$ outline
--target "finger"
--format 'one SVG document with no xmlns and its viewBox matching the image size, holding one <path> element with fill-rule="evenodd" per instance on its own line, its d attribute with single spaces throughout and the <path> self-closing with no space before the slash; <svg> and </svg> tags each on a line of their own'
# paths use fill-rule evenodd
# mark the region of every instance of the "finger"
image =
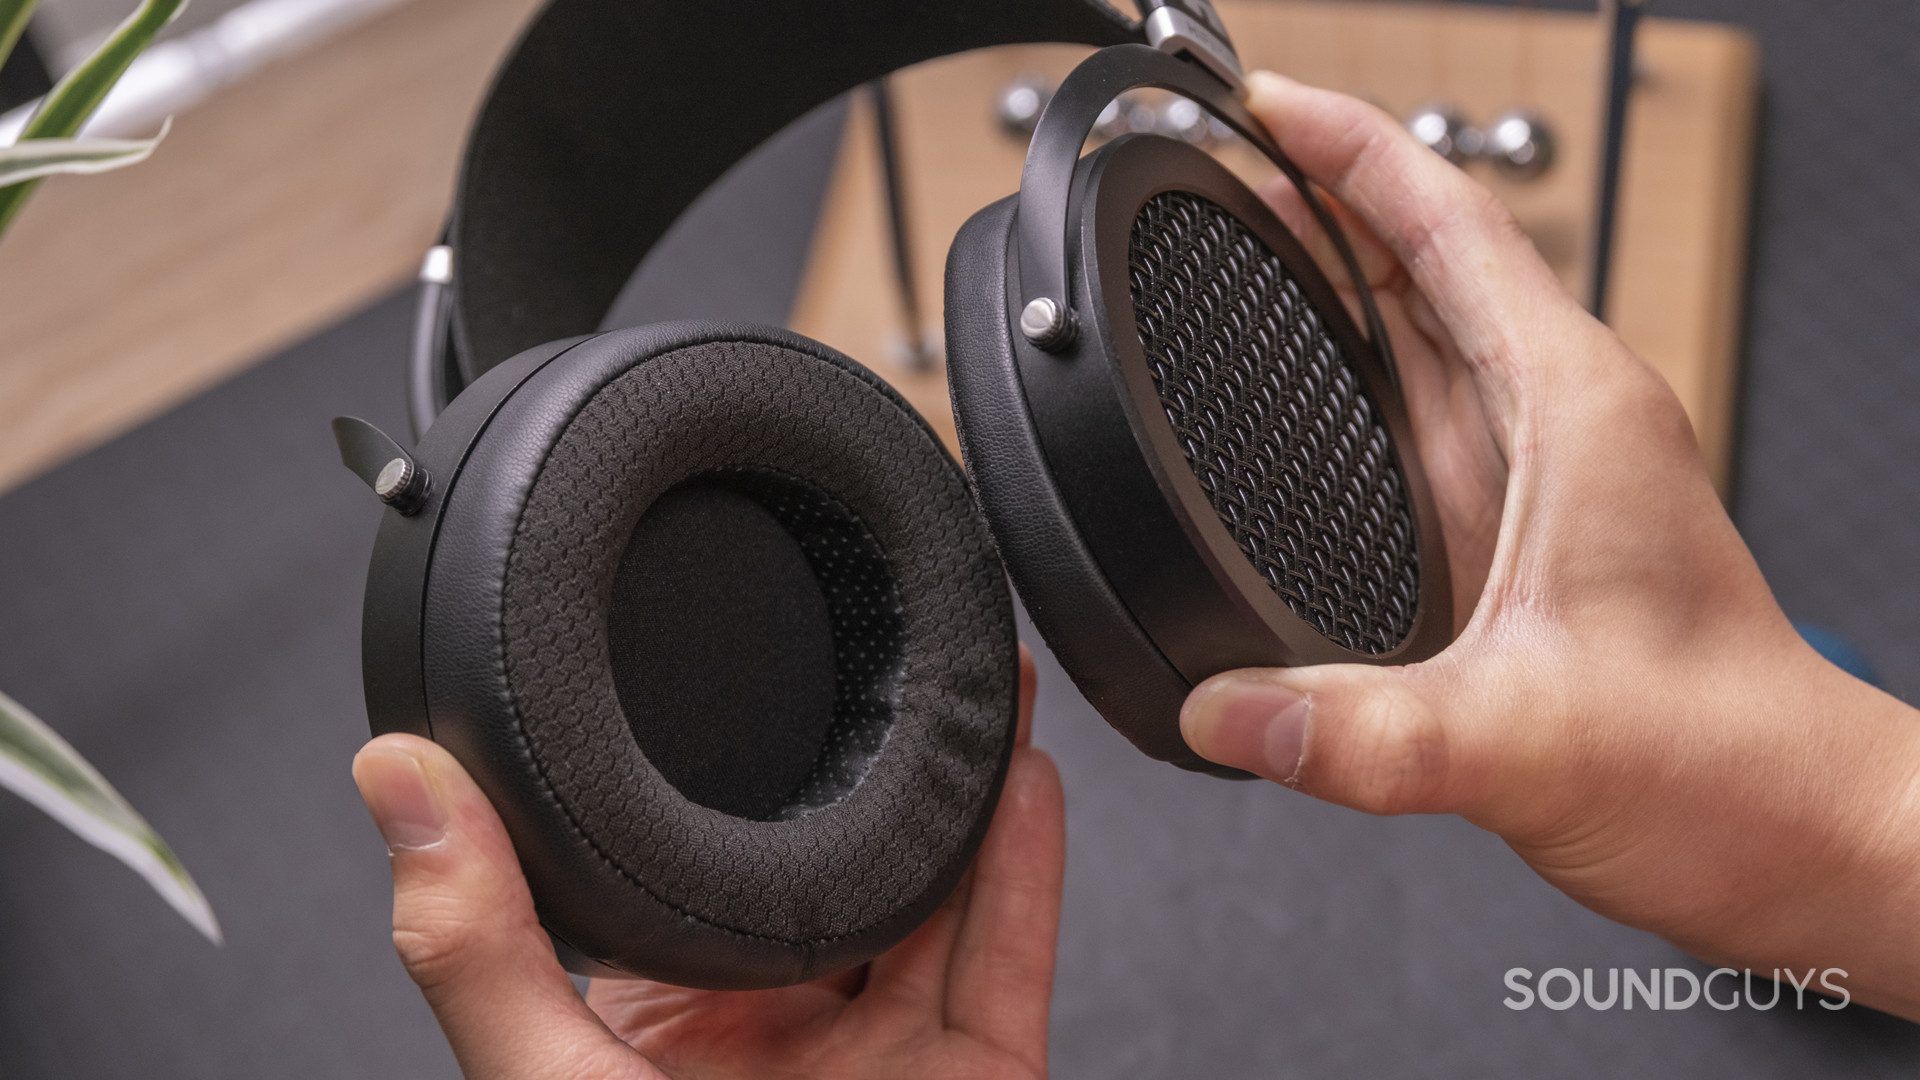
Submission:
<svg viewBox="0 0 1920 1080">
<path fill-rule="evenodd" d="M 1211 678 L 1192 691 L 1181 714 L 1182 733 L 1190 747 L 1202 757 L 1270 779 L 1332 802 L 1375 814 L 1463 811 L 1474 802 L 1485 772 L 1468 715 L 1430 673 L 1408 668 L 1332 665 L 1312 668 L 1235 671 Z"/>
<path fill-rule="evenodd" d="M 1016 749 L 996 815 L 974 867 L 971 894 L 954 948 L 947 984 L 946 1024 L 1000 1047 L 1038 1072 L 1044 1072 L 1048 1018 L 1064 869 L 1064 802 L 1057 768 L 1043 751 L 1028 747 Z"/>
<path fill-rule="evenodd" d="M 1406 402 L 1414 415 L 1416 436 L 1421 432 L 1421 419 L 1447 419 L 1454 405 L 1443 390 L 1449 377 L 1445 369 L 1460 365 L 1460 358 L 1444 326 L 1438 323 L 1430 305 L 1418 291 L 1405 288 L 1409 280 L 1397 258 L 1372 231 L 1335 200 L 1327 200 L 1327 206 L 1346 235 L 1376 300 L 1389 340 L 1406 343 L 1417 333 L 1431 348 L 1396 349 L 1396 369 L 1406 384 Z M 1365 318 L 1346 265 L 1297 190 L 1284 176 L 1273 180 L 1262 195 L 1336 287 L 1356 323 L 1365 328 Z"/>
<path fill-rule="evenodd" d="M 972 887 L 971 871 L 931 918 L 896 946 L 874 959 L 869 965 L 864 987 L 855 1000 L 861 1008 L 906 1008 L 935 1023 L 941 1020 L 947 975 L 958 934 L 965 918 Z"/>
<path fill-rule="evenodd" d="M 467 1076 L 576 1076 L 590 1066 L 618 1061 L 626 1049 L 586 1007 L 558 962 L 536 916 L 531 897 L 507 835 L 489 801 L 446 751 L 430 741 L 406 735 L 384 735 L 367 744 L 354 759 L 353 776 L 389 848 L 394 881 L 393 938 L 403 963 L 432 1008 Z"/>
<path fill-rule="evenodd" d="M 1429 300 L 1468 361 L 1506 380 L 1515 357 L 1529 355 L 1519 337 L 1548 318 L 1591 320 L 1575 305 L 1502 204 L 1483 187 L 1419 143 L 1385 112 L 1351 97 L 1308 87 L 1266 72 L 1250 77 L 1249 108 L 1266 124 L 1283 150 L 1314 180 L 1365 222 L 1393 253 Z"/>
<path fill-rule="evenodd" d="M 1261 197 L 1306 249 L 1314 262 L 1338 289 L 1352 289 L 1353 276 L 1327 232 L 1298 189 L 1284 175 L 1270 180 L 1261 188 Z M 1383 290 L 1404 283 L 1406 279 L 1398 258 L 1372 230 L 1335 199 L 1323 198 L 1323 203 L 1345 236 L 1368 285 L 1375 290 Z"/>
</svg>

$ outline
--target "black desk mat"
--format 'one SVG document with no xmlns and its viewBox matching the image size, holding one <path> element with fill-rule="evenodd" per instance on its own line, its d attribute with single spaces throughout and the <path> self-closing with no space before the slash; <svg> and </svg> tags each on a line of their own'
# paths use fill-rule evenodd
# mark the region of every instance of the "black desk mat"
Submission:
<svg viewBox="0 0 1920 1080">
<path fill-rule="evenodd" d="M 359 590 L 374 517 L 365 492 L 336 464 L 324 422 L 344 411 L 396 426 L 407 304 L 389 299 L 117 441 L 0 498 L 0 686 L 52 720 L 172 838 L 221 913 L 229 944 L 212 950 L 121 869 L 17 801 L 0 797 L 0 1076 L 452 1076 L 452 1061 L 386 942 L 388 888 L 379 843 L 352 791 L 346 762 L 364 735 L 357 652 Z M 1662 942 L 1599 920 L 1539 883 L 1495 840 L 1455 820 L 1372 820 L 1272 788 L 1191 778 L 1138 758 L 1044 665 L 1039 739 L 1060 757 L 1070 794 L 1069 890 L 1053 1028 L 1059 1076 L 1898 1076 L 1920 1064 L 1920 1029 L 1865 1011 L 1512 1012 L 1500 1005 L 1508 967 L 1653 968 L 1689 963 Z M 1898 0 L 1836 5 L 1674 1 L 1662 11 L 1743 19 L 1765 32 L 1770 92 L 1737 515 L 1789 610 L 1852 635 L 1901 690 L 1920 688 L 1920 535 L 1918 306 L 1904 294 L 1920 282 L 1920 222 L 1910 178 L 1919 174 L 1920 10 Z M 824 121 L 713 199 L 630 300 L 635 314 L 777 317 L 789 299 L 831 146 Z"/>
</svg>

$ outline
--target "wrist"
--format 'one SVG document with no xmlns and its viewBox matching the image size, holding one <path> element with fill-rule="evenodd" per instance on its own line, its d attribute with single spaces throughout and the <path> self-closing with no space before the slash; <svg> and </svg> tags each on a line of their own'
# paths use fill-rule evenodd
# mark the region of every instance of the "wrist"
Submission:
<svg viewBox="0 0 1920 1080">
<path fill-rule="evenodd" d="M 1736 842 L 1727 847 L 1746 856 L 1725 878 L 1727 909 L 1698 935 L 1672 934 L 1676 943 L 1709 958 L 1762 972 L 1843 969 L 1842 982 L 1856 1001 L 1920 1019 L 1920 944 L 1911 933 L 1911 914 L 1920 904 L 1920 713 L 1838 669 L 1797 641 L 1777 668 L 1777 676 L 1732 696 L 1730 705 L 1745 714 L 1739 720 L 1760 740 L 1775 743 L 1732 764 L 1758 783 L 1737 784 L 1729 796 L 1756 800 L 1750 827 L 1774 832 L 1757 844 Z M 1747 768 L 1749 762 L 1769 760 L 1775 768 Z"/>
</svg>

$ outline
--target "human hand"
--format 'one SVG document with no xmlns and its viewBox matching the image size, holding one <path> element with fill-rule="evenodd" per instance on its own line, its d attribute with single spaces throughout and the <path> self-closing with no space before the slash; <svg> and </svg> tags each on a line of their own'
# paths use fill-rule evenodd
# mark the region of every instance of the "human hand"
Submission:
<svg viewBox="0 0 1920 1080">
<path fill-rule="evenodd" d="M 1045 1076 L 1048 1014 L 1063 872 L 1063 801 L 1057 773 L 1047 754 L 1029 746 L 1035 673 L 1022 650 L 1019 735 L 995 817 L 972 868 L 955 893 L 914 935 L 863 968 L 802 985 L 766 991 L 701 991 L 636 980 L 594 980 L 584 1002 L 553 955 L 506 832 L 488 800 L 447 752 L 423 738 L 389 735 L 372 740 L 355 758 L 354 776 L 389 846 L 395 883 L 394 938 L 397 950 L 440 1022 L 467 1077 L 497 1080 L 544 1077 L 699 1078 L 1028 1078 Z"/>
<path fill-rule="evenodd" d="M 1497 199 L 1368 104 L 1269 75 L 1255 76 L 1249 105 L 1304 171 L 1333 195 L 1392 333 L 1414 428 L 1449 549 L 1461 633 L 1438 658 L 1401 668 L 1352 665 L 1226 673 L 1195 689 L 1181 718 L 1186 739 L 1199 754 L 1365 812 L 1455 812 L 1500 835 L 1542 876 L 1590 908 L 1721 962 L 1849 969 L 1855 998 L 1920 1016 L 1920 960 L 1906 925 L 1920 883 L 1920 715 L 1821 661 L 1789 625 L 1712 489 L 1684 411 L 1662 378 L 1570 297 Z M 1339 265 L 1294 191 L 1274 186 L 1268 199 L 1329 267 Z"/>
</svg>

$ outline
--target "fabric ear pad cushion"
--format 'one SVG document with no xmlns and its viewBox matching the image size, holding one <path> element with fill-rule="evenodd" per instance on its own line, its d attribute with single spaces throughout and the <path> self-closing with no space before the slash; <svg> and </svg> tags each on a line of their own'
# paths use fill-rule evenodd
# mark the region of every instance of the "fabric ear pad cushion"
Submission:
<svg viewBox="0 0 1920 1080">
<path fill-rule="evenodd" d="M 1018 677 L 1017 645 L 1004 576 L 959 469 L 920 419 L 894 393 L 851 360 L 782 330 L 686 323 L 613 332 L 581 343 L 512 393 L 477 441 L 449 492 L 426 589 L 424 653 L 431 732 L 473 772 L 506 820 L 545 924 L 573 965 L 713 988 L 768 987 L 809 979 L 866 961 L 921 924 L 953 888 L 982 838 L 1010 754 Z"/>
<path fill-rule="evenodd" d="M 997 545 L 1031 619 L 1080 691 L 1102 716 L 1147 755 L 1192 770 L 1227 776 L 1245 775 L 1199 758 L 1183 743 L 1170 719 L 1177 716 L 1191 685 L 1159 651 L 1112 588 L 1081 537 L 1056 487 L 1032 424 L 1012 348 L 1007 299 L 1007 258 L 1017 196 L 983 208 L 961 228 L 950 250 L 945 286 L 950 385 L 963 455 Z"/>
</svg>

